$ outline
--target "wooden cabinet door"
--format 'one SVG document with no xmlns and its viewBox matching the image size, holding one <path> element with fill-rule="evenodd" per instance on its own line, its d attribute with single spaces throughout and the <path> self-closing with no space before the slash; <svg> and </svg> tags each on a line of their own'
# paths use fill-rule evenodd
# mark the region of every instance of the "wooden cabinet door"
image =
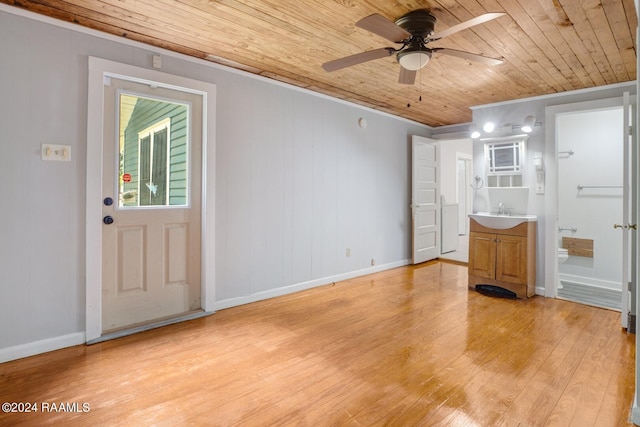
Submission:
<svg viewBox="0 0 640 427">
<path fill-rule="evenodd" d="M 469 262 L 468 269 L 470 275 L 491 279 L 495 279 L 496 266 L 496 235 L 487 233 L 475 232 L 471 232 L 469 243 Z"/>
<path fill-rule="evenodd" d="M 520 236 L 498 235 L 496 248 L 497 252 L 496 273 L 496 279 L 502 281 L 517 284 L 527 284 L 527 238 Z"/>
</svg>

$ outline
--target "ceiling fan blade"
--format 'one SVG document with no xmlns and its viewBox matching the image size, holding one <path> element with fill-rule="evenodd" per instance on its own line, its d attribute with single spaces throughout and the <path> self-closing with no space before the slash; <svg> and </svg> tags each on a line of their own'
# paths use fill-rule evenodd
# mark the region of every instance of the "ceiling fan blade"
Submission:
<svg viewBox="0 0 640 427">
<path fill-rule="evenodd" d="M 416 77 L 417 71 L 413 70 L 408 70 L 401 66 L 400 69 L 399 80 L 397 81 L 401 84 L 407 84 L 411 85 L 415 83 L 415 79 Z"/>
<path fill-rule="evenodd" d="M 356 26 L 360 27 L 387 39 L 388 40 L 397 43 L 409 38 L 411 34 L 391 21 L 379 14 L 373 14 L 362 19 L 355 24 Z"/>
<path fill-rule="evenodd" d="M 324 70 L 330 72 L 369 61 L 389 56 L 395 52 L 393 48 L 382 48 L 363 52 L 327 62 L 322 65 Z"/>
<path fill-rule="evenodd" d="M 484 14 L 472 19 L 453 26 L 443 31 L 432 34 L 429 38 L 430 41 L 438 40 L 460 31 L 471 27 L 497 18 L 501 16 L 505 15 L 505 13 L 497 12 L 499 13 L 488 13 Z"/>
<path fill-rule="evenodd" d="M 437 53 L 442 54 L 459 57 L 465 59 L 482 63 L 486 65 L 492 66 L 501 64 L 504 62 L 500 59 L 496 59 L 468 52 L 445 48 L 432 48 L 432 51 Z"/>
</svg>

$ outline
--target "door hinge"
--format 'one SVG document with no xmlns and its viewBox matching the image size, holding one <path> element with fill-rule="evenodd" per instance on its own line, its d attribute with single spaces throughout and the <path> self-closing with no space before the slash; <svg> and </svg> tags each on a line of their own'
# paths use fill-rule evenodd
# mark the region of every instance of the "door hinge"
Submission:
<svg viewBox="0 0 640 427">
<path fill-rule="evenodd" d="M 631 125 L 629 125 L 628 130 L 628 135 L 631 136 L 633 135 L 633 126 Z"/>
</svg>

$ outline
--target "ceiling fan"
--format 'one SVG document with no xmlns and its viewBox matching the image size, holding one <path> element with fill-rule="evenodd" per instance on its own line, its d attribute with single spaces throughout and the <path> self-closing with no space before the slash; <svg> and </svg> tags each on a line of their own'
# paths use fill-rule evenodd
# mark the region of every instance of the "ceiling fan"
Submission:
<svg viewBox="0 0 640 427">
<path fill-rule="evenodd" d="M 398 48 L 386 47 L 363 52 L 327 62 L 321 66 L 329 72 L 395 54 L 401 66 L 399 83 L 408 84 L 414 84 L 417 71 L 427 64 L 434 52 L 458 57 L 490 65 L 502 64 L 502 60 L 458 50 L 435 47 L 431 48 L 427 46 L 430 42 L 436 41 L 455 33 L 468 28 L 495 19 L 505 14 L 503 13 L 487 13 L 449 28 L 440 32 L 434 32 L 437 19 L 427 9 L 420 9 L 408 13 L 397 20 L 395 23 L 379 14 L 373 14 L 358 21 L 355 25 L 385 38 L 401 46 Z"/>
</svg>

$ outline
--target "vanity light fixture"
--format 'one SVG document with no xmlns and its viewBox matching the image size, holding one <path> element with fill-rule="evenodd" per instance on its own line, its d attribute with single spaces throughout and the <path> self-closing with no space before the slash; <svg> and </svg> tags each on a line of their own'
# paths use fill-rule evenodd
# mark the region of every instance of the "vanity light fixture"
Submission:
<svg viewBox="0 0 640 427">
<path fill-rule="evenodd" d="M 488 133 L 490 133 L 494 131 L 495 129 L 495 124 L 492 122 L 486 122 L 483 127 L 483 130 Z"/>
<path fill-rule="evenodd" d="M 472 139 L 476 139 L 480 137 L 481 135 L 480 131 L 479 130 L 475 124 L 471 124 L 469 128 L 470 136 Z"/>
<path fill-rule="evenodd" d="M 525 118 L 525 120 L 523 125 L 521 128 L 522 132 L 529 133 L 533 132 L 533 128 L 535 125 L 535 116 L 531 115 L 530 115 Z"/>
</svg>

